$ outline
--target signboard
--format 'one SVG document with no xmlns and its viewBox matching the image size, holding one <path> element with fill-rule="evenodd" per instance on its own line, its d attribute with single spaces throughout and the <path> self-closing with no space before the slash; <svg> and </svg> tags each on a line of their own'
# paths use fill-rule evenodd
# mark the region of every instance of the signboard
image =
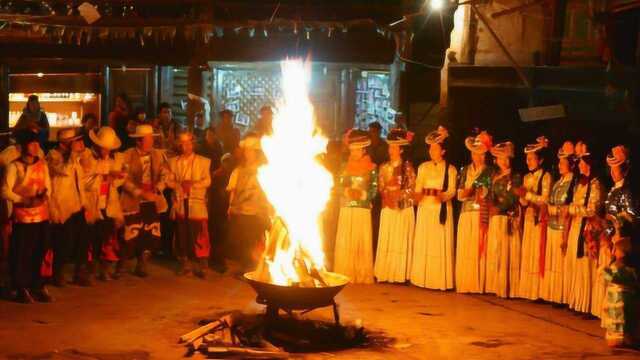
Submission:
<svg viewBox="0 0 640 360">
<path fill-rule="evenodd" d="M 519 113 L 520 117 L 523 122 L 529 122 L 562 118 L 566 117 L 566 113 L 563 105 L 553 105 L 547 106 L 534 107 L 519 109 Z"/>
</svg>

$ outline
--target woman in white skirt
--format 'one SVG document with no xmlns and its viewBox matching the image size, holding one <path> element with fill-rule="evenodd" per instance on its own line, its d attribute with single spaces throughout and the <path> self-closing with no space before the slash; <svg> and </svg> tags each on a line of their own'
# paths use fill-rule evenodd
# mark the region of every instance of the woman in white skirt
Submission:
<svg viewBox="0 0 640 360">
<path fill-rule="evenodd" d="M 456 291 L 462 293 L 482 293 L 485 285 L 486 257 L 486 247 L 489 216 L 488 198 L 493 168 L 486 165 L 486 153 L 492 148 L 492 137 L 484 131 L 476 136 L 465 139 L 465 145 L 471 154 L 472 163 L 462 169 L 457 192 L 457 199 L 462 202 L 457 231 L 456 256 L 455 275 Z"/>
<path fill-rule="evenodd" d="M 551 174 L 542 167 L 544 159 L 545 150 L 548 146 L 548 140 L 543 136 L 536 139 L 536 143 L 527 145 L 524 150 L 529 173 L 524 176 L 522 188 L 517 189 L 521 204 L 525 209 L 524 225 L 522 238 L 521 269 L 518 296 L 526 299 L 535 300 L 540 299 L 540 283 L 544 275 L 546 246 L 547 224 L 547 211 L 546 206 L 551 188 L 552 182 Z"/>
<path fill-rule="evenodd" d="M 490 198 L 490 217 L 488 230 L 487 243 L 486 277 L 485 292 L 492 293 L 504 298 L 515 297 L 517 292 L 520 275 L 520 253 L 521 247 L 519 225 L 519 210 L 518 197 L 513 190 L 521 186 L 521 176 L 511 171 L 511 160 L 514 155 L 514 147 L 511 141 L 495 145 L 491 150 L 491 154 L 495 157 L 498 168 L 491 179 Z"/>
<path fill-rule="evenodd" d="M 445 290 L 454 288 L 454 240 L 453 217 L 451 200 L 456 195 L 456 182 L 457 170 L 445 160 L 445 142 L 449 135 L 447 130 L 442 126 L 428 135 L 425 140 L 429 147 L 429 154 L 432 159 L 419 166 L 415 189 L 418 208 L 411 266 L 410 277 L 411 283 L 417 286 L 433 289 Z"/>
<path fill-rule="evenodd" d="M 413 206 L 413 197 L 416 178 L 414 169 L 410 162 L 402 159 L 403 147 L 410 144 L 413 134 L 403 129 L 392 129 L 387 137 L 389 160 L 379 167 L 378 187 L 382 200 L 382 206 L 377 250 L 374 271 L 377 282 L 391 282 L 404 283 L 408 277 L 408 265 L 410 257 L 415 225 L 415 218 Z"/>
<path fill-rule="evenodd" d="M 590 247 L 585 238 L 585 228 L 590 220 L 595 217 L 602 204 L 602 191 L 600 182 L 592 173 L 592 158 L 585 143 L 579 142 L 576 146 L 576 154 L 579 160 L 578 164 L 580 175 L 571 204 L 568 208 L 568 213 L 571 217 L 571 226 L 569 232 L 565 265 L 565 274 L 571 276 L 571 282 L 567 291 L 569 307 L 579 312 L 589 313 L 591 309 L 591 296 L 593 284 L 593 276 L 595 269 L 595 262 L 590 253 Z"/>
<path fill-rule="evenodd" d="M 334 258 L 334 271 L 349 277 L 353 283 L 373 283 L 373 252 L 371 214 L 371 203 L 377 192 L 377 174 L 376 167 L 364 150 L 371 143 L 366 132 L 358 130 L 352 130 L 347 133 L 345 139 L 350 151 L 349 158 L 340 176 L 339 181 L 341 200 L 341 206 L 339 215 Z"/>
<path fill-rule="evenodd" d="M 552 187 L 548 203 L 549 219 L 547 229 L 547 242 L 545 258 L 545 272 L 541 284 L 541 299 L 559 304 L 565 303 L 563 296 L 563 287 L 565 256 L 565 243 L 569 232 L 570 218 L 566 210 L 572 199 L 576 180 L 574 173 L 576 162 L 573 142 L 567 141 L 558 151 L 558 169 L 560 177 Z"/>
</svg>

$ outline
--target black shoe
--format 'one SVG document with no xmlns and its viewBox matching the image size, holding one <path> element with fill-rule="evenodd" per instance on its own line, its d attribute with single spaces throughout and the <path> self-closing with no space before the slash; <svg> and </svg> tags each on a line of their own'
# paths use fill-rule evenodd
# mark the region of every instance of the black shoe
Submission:
<svg viewBox="0 0 640 360">
<path fill-rule="evenodd" d="M 43 287 L 42 289 L 37 290 L 33 290 L 32 292 L 36 301 L 43 303 L 51 303 L 55 301 L 46 288 L 47 287 Z"/>
<path fill-rule="evenodd" d="M 20 303 L 27 304 L 31 304 L 35 303 L 35 301 L 28 289 L 23 289 L 18 290 L 16 299 L 15 300 Z"/>
</svg>

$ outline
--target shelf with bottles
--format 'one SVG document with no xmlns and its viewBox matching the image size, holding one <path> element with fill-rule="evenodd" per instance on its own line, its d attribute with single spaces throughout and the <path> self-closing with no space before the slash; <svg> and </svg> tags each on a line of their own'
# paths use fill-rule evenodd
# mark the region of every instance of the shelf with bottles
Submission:
<svg viewBox="0 0 640 360">
<path fill-rule="evenodd" d="M 55 102 L 92 102 L 96 101 L 97 95 L 93 93 L 24 93 L 9 93 L 9 102 L 21 102 L 26 103 L 30 95 L 37 95 L 40 103 Z"/>
</svg>

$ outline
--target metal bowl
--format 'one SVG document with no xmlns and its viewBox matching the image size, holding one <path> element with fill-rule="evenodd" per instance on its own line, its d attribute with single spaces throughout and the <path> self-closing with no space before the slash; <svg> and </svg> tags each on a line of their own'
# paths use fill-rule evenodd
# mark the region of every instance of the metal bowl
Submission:
<svg viewBox="0 0 640 360">
<path fill-rule="evenodd" d="M 323 273 L 323 276 L 330 285 L 326 287 L 297 287 L 276 285 L 255 280 L 255 272 L 249 272 L 244 274 L 245 279 L 257 293 L 257 301 L 258 303 L 283 309 L 294 310 L 303 310 L 334 305 L 334 298 L 350 281 L 348 277 L 337 273 L 327 272 Z"/>
</svg>

